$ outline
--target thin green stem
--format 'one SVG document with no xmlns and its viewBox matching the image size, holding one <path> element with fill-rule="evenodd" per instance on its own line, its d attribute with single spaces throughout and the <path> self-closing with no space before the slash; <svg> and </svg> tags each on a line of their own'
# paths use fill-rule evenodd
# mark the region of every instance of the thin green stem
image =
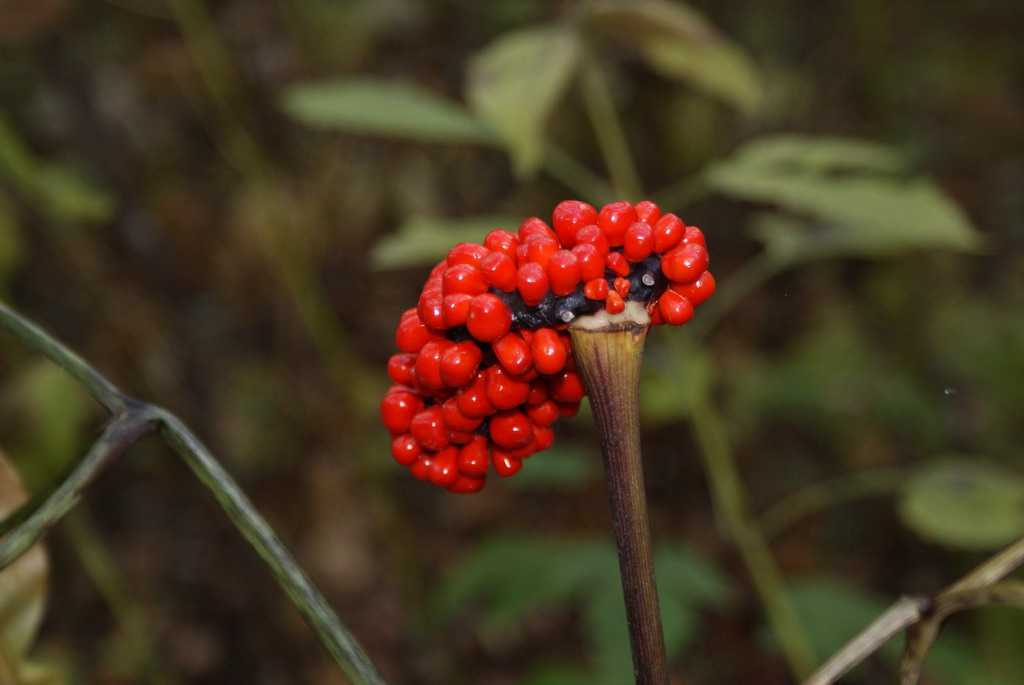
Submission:
<svg viewBox="0 0 1024 685">
<path fill-rule="evenodd" d="M 703 392 L 694 392 L 690 404 L 692 420 L 704 468 L 712 492 L 714 503 L 721 521 L 737 548 L 759 596 L 769 622 L 792 672 L 799 679 L 812 671 L 816 659 L 807 634 L 795 610 L 778 567 L 767 542 L 750 513 L 749 505 L 727 437 L 723 421 L 717 410 Z"/>
<path fill-rule="evenodd" d="M 624 129 L 619 118 L 609 85 L 604 73 L 594 57 L 584 58 L 581 73 L 581 90 L 584 104 L 613 185 L 620 198 L 634 202 L 644 199 L 640 177 L 633 159 Z"/>
<path fill-rule="evenodd" d="M 151 412 L 144 410 L 128 410 L 115 417 L 80 461 L 54 487 L 31 500 L 0 523 L 0 535 L 7 534 L 0 542 L 0 569 L 4 568 L 39 541 L 47 532 L 78 504 L 91 485 L 100 477 L 105 470 L 124 455 L 131 446 L 156 429 L 156 422 Z"/>
<path fill-rule="evenodd" d="M 98 401 L 112 413 L 124 411 L 130 404 L 129 399 L 104 377 L 88 365 L 81 357 L 0 300 L 0 328 L 5 329 L 26 346 L 44 355 L 62 368 L 83 386 Z"/>
<path fill-rule="evenodd" d="M 162 427 L 161 433 L 173 448 L 215 498 L 230 519 L 267 565 L 282 588 L 353 683 L 360 684 L 384 683 L 383 679 L 352 635 L 344 629 L 334 612 L 250 501 L 199 439 L 174 415 L 161 410 Z"/>
</svg>

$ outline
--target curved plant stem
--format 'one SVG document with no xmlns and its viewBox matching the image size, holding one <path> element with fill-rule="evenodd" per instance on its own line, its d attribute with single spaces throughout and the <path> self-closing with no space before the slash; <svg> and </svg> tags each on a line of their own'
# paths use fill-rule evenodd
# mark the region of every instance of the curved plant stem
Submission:
<svg viewBox="0 0 1024 685">
<path fill-rule="evenodd" d="M 600 439 L 612 512 L 637 684 L 666 685 L 668 681 L 665 646 L 654 574 L 650 532 L 644 491 L 639 432 L 639 375 L 644 340 L 650 324 L 644 309 L 634 301 L 620 319 L 599 315 L 584 317 L 569 327 L 574 353 L 587 390 Z"/>
<path fill-rule="evenodd" d="M 176 417 L 164 409 L 127 396 L 73 352 L 4 304 L 0 302 L 0 327 L 10 331 L 27 346 L 42 353 L 87 387 L 113 414 L 110 424 L 84 456 L 54 488 L 36 497 L 0 523 L 0 557 L 0 570 L 27 550 L 74 507 L 93 483 L 134 444 L 157 429 L 213 495 L 231 520 L 268 566 L 279 584 L 352 683 L 375 685 L 384 681 L 355 639 L 344 627 L 328 604 L 238 486 L 196 436 Z"/>
<path fill-rule="evenodd" d="M 106 469 L 122 457 L 131 446 L 155 430 L 156 424 L 153 416 L 145 410 L 128 410 L 114 418 L 89 450 L 67 475 L 63 476 L 55 486 L 32 499 L 0 524 L 0 534 L 8 533 L 0 542 L 0 569 L 4 568 L 42 538 L 46 533 L 51 528 L 76 506 L 89 488 Z"/>
</svg>

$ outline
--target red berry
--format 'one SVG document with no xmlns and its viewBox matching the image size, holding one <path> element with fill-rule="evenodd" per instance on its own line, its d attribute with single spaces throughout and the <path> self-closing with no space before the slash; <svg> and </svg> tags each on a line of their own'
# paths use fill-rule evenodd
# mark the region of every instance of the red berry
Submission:
<svg viewBox="0 0 1024 685">
<path fill-rule="evenodd" d="M 576 232 L 584 226 L 594 224 L 597 219 L 597 212 L 592 206 L 584 202 L 576 201 L 562 201 L 553 211 L 552 223 L 558 239 L 563 246 L 572 247 L 575 243 Z"/>
<path fill-rule="evenodd" d="M 520 244 L 520 240 L 514 233 L 501 229 L 496 229 L 487 234 L 484 241 L 484 246 L 490 250 L 502 253 L 513 259 L 515 258 L 516 250 Z"/>
<path fill-rule="evenodd" d="M 410 471 L 415 478 L 422 481 L 427 481 L 429 474 L 429 470 L 431 462 L 432 453 L 424 453 L 410 465 Z"/>
<path fill-rule="evenodd" d="M 441 375 L 441 361 L 443 354 L 453 345 L 450 341 L 442 339 L 428 342 L 422 349 L 417 358 L 414 369 L 416 378 L 425 386 L 432 389 L 440 389 L 447 385 Z"/>
<path fill-rule="evenodd" d="M 533 366 L 533 354 L 530 346 L 518 332 L 510 332 L 503 336 L 492 344 L 492 349 L 500 364 L 513 375 L 522 374 Z"/>
<path fill-rule="evenodd" d="M 688 243 L 676 248 L 664 255 L 661 260 L 662 273 L 673 282 L 686 283 L 694 280 L 708 268 L 708 257 L 706 249 L 698 243 Z"/>
<path fill-rule="evenodd" d="M 700 244 L 706 248 L 706 241 L 701 231 L 696 226 L 686 226 L 684 235 L 681 241 L 686 244 Z"/>
<path fill-rule="evenodd" d="M 535 406 L 527 406 L 524 410 L 532 422 L 538 426 L 543 427 L 549 426 L 559 417 L 558 406 L 553 400 L 548 399 Z"/>
<path fill-rule="evenodd" d="M 536 217 L 531 217 L 522 223 L 519 228 L 518 235 L 521 242 L 525 243 L 532 237 L 538 237 L 549 238 L 553 240 L 557 240 L 556 235 L 544 221 Z"/>
<path fill-rule="evenodd" d="M 534 439 L 532 425 L 528 417 L 520 411 L 514 409 L 507 411 L 501 411 L 492 416 L 489 422 L 489 431 L 491 440 L 499 446 L 510 450 L 525 446 Z"/>
<path fill-rule="evenodd" d="M 509 455 L 506 450 L 496 447 L 491 447 L 492 461 L 496 473 L 504 478 L 515 474 L 522 468 L 522 461 Z"/>
<path fill-rule="evenodd" d="M 457 463 L 460 472 L 466 476 L 479 477 L 486 474 L 490 460 L 490 455 L 486 437 L 477 435 L 473 440 L 460 448 Z"/>
<path fill-rule="evenodd" d="M 630 267 L 629 263 L 623 254 L 619 252 L 609 252 L 605 259 L 606 265 L 610 270 L 618 276 L 623 277 L 627 276 L 630 271 Z"/>
<path fill-rule="evenodd" d="M 477 267 L 469 264 L 458 264 L 449 268 L 445 271 L 442 281 L 442 291 L 444 295 L 450 295 L 456 293 L 465 293 L 471 295 L 477 295 L 488 291 L 489 284 Z"/>
<path fill-rule="evenodd" d="M 580 279 L 584 282 L 604 277 L 606 268 L 604 256 L 597 247 L 589 243 L 580 243 L 572 248 L 572 253 L 576 256 L 580 266 Z"/>
<path fill-rule="evenodd" d="M 527 244 L 527 261 L 539 264 L 542 268 L 546 269 L 551 257 L 559 248 L 559 243 L 553 238 L 549 238 L 538 237 L 538 238 L 529 240 Z"/>
<path fill-rule="evenodd" d="M 412 315 L 402 317 L 396 332 L 396 342 L 399 349 L 407 353 L 417 353 L 428 341 L 443 338 L 441 333 L 426 326 L 414 309 L 411 309 Z"/>
<path fill-rule="evenodd" d="M 613 289 L 624 299 L 628 296 L 631 288 L 631 284 L 629 280 L 620 277 L 613 280 Z"/>
<path fill-rule="evenodd" d="M 526 402 L 530 392 L 530 383 L 516 378 L 509 374 L 502 366 L 494 365 L 486 369 L 486 384 L 485 389 L 487 401 L 497 410 L 509 410 Z"/>
<path fill-rule="evenodd" d="M 484 420 L 482 416 L 472 417 L 466 416 L 459 408 L 456 397 L 451 397 L 443 402 L 442 407 L 442 419 L 446 427 L 455 431 L 470 432 L 474 431 L 481 425 Z"/>
<path fill-rule="evenodd" d="M 479 347 L 473 342 L 468 340 L 453 345 L 446 350 L 441 358 L 440 373 L 445 384 L 451 387 L 461 387 L 468 383 L 475 378 L 478 367 L 482 359 L 482 353 Z"/>
<path fill-rule="evenodd" d="M 555 374 L 564 368 L 567 358 L 567 354 L 556 331 L 549 328 L 540 328 L 535 333 L 532 349 L 536 368 L 541 374 Z"/>
<path fill-rule="evenodd" d="M 658 308 L 665 323 L 676 326 L 685 324 L 691 319 L 694 313 L 694 308 L 688 299 L 671 289 L 664 292 L 660 297 L 658 301 Z"/>
<path fill-rule="evenodd" d="M 571 250 L 561 249 L 551 255 L 548 265 L 548 273 L 551 290 L 557 296 L 564 296 L 574 292 L 581 279 L 581 270 L 578 257 Z"/>
<path fill-rule="evenodd" d="M 460 412 L 467 417 L 484 417 L 494 413 L 495 408 L 488 399 L 486 394 L 487 384 L 487 372 L 479 371 L 475 379 L 470 383 L 461 388 L 455 397 L 456 404 Z"/>
<path fill-rule="evenodd" d="M 480 263 L 480 270 L 487 283 L 505 292 L 509 292 L 515 289 L 517 284 L 517 269 L 513 258 L 502 252 L 490 252 Z"/>
<path fill-rule="evenodd" d="M 484 293 L 474 297 L 470 307 L 466 325 L 471 335 L 478 340 L 485 342 L 491 342 L 501 337 L 511 328 L 512 317 L 509 309 L 497 296 L 489 293 Z"/>
<path fill-rule="evenodd" d="M 584 289 L 584 293 L 587 298 L 593 300 L 602 301 L 606 299 L 609 290 L 607 280 L 600 278 L 586 282 Z"/>
<path fill-rule="evenodd" d="M 455 293 L 444 297 L 442 301 L 442 314 L 447 328 L 463 325 L 468 317 L 469 307 L 472 300 L 472 296 L 465 293 Z"/>
<path fill-rule="evenodd" d="M 663 254 L 677 246 L 683 238 L 686 228 L 682 221 L 674 214 L 669 213 L 663 216 L 653 225 L 654 245 L 653 251 L 660 254 Z"/>
<path fill-rule="evenodd" d="M 670 289 L 689 299 L 695 308 L 707 300 L 716 291 L 716 282 L 710 271 L 704 271 L 696 280 L 686 284 L 673 284 Z"/>
<path fill-rule="evenodd" d="M 606 310 L 611 314 L 618 314 L 625 310 L 625 303 L 621 295 L 615 290 L 611 290 L 606 299 Z"/>
<path fill-rule="evenodd" d="M 410 390 L 403 390 L 399 388 L 397 391 L 389 391 L 382 400 L 380 408 L 383 423 L 390 431 L 401 433 L 408 431 L 411 423 L 416 415 L 423 410 L 424 402 L 422 398 Z"/>
<path fill-rule="evenodd" d="M 391 450 L 392 455 L 397 462 L 404 466 L 408 466 L 414 462 L 422 453 L 422 447 L 410 433 L 403 433 L 397 437 L 392 441 Z"/>
<path fill-rule="evenodd" d="M 558 403 L 560 416 L 566 418 L 570 418 L 577 414 L 581 403 L 579 400 L 575 402 L 563 403 Z"/>
<path fill-rule="evenodd" d="M 417 308 L 417 312 L 421 320 L 428 326 L 442 331 L 445 327 L 442 307 L 443 299 L 440 292 L 430 292 L 424 291 L 420 298 Z"/>
<path fill-rule="evenodd" d="M 479 491 L 485 486 L 485 478 L 481 477 L 480 478 L 472 477 L 460 474 L 453 485 L 447 488 L 449 492 L 461 494 L 471 494 Z"/>
<path fill-rule="evenodd" d="M 661 212 L 658 206 L 652 202 L 648 201 L 641 201 L 635 205 L 635 210 L 640 221 L 652 226 L 660 219 Z"/>
<path fill-rule="evenodd" d="M 451 446 L 440 451 L 431 458 L 431 462 L 428 469 L 428 479 L 434 484 L 443 487 L 448 487 L 454 485 L 459 475 L 459 471 L 456 463 L 459 452 L 459 448 Z"/>
<path fill-rule="evenodd" d="M 628 261 L 633 262 L 641 261 L 647 258 L 652 252 L 654 245 L 654 236 L 652 228 L 645 223 L 638 222 L 631 225 L 625 232 L 623 247 L 623 253 Z"/>
<path fill-rule="evenodd" d="M 471 243 L 458 243 L 450 250 L 446 259 L 448 266 L 452 266 L 460 264 L 467 264 L 475 267 L 479 265 L 481 261 L 490 251 L 482 245 Z"/>
<path fill-rule="evenodd" d="M 518 290 L 525 304 L 529 306 L 537 306 L 547 293 L 549 282 L 545 269 L 535 262 L 529 262 L 519 267 L 517 278 Z"/>
<path fill-rule="evenodd" d="M 560 404 L 567 403 L 577 402 L 581 400 L 585 394 L 585 390 L 581 378 L 577 372 L 573 371 L 564 371 L 553 377 L 549 382 L 549 394 L 552 400 Z"/>
<path fill-rule="evenodd" d="M 609 247 L 616 247 L 623 244 L 624 235 L 629 226 L 638 221 L 637 213 L 631 204 L 625 201 L 622 201 L 603 206 L 598 216 L 598 225 L 608 238 Z"/>
<path fill-rule="evenodd" d="M 585 244 L 593 244 L 603 256 L 609 252 L 609 242 L 606 234 L 597 225 L 591 224 L 578 230 L 575 237 L 576 245 Z"/>
<path fill-rule="evenodd" d="M 411 354 L 395 354 L 390 357 L 387 367 L 387 371 L 390 379 L 395 383 L 401 385 L 409 385 L 413 367 L 416 359 L 415 355 Z"/>
<path fill-rule="evenodd" d="M 542 451 L 547 449 L 554 443 L 554 431 L 548 427 L 536 427 L 534 432 L 536 451 Z"/>
<path fill-rule="evenodd" d="M 419 412 L 411 421 L 409 429 L 412 434 L 424 448 L 434 451 L 440 450 L 448 446 L 447 429 L 444 424 L 442 416 L 442 409 L 440 405 L 434 405 Z"/>
</svg>

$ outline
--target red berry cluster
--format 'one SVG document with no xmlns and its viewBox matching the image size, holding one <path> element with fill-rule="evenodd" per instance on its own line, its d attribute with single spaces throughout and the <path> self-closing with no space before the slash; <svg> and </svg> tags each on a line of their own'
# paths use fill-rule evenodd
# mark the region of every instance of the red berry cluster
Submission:
<svg viewBox="0 0 1024 685">
<path fill-rule="evenodd" d="M 394 383 L 381 403 L 382 419 L 392 436 L 392 456 L 416 476 L 456 492 L 476 492 L 482 488 L 490 465 L 502 477 L 520 470 L 523 459 L 550 446 L 555 438 L 551 425 L 560 416 L 574 416 L 585 393 L 565 328 L 574 318 L 606 309 L 611 315 L 624 311 L 626 301 L 638 301 L 647 307 L 652 324 L 683 325 L 715 290 L 703 234 L 671 213 L 662 215 L 656 204 L 619 202 L 604 206 L 599 212 L 585 202 L 565 201 L 555 207 L 551 226 L 537 218 L 526 219 L 517 232 L 491 230 L 482 244 L 460 243 L 432 270 L 416 307 L 403 313 L 395 337 L 401 353 L 391 356 L 387 370 Z"/>
</svg>

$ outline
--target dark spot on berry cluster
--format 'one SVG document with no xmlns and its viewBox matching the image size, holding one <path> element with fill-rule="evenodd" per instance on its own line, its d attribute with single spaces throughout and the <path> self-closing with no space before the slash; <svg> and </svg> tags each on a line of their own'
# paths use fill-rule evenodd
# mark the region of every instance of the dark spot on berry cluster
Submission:
<svg viewBox="0 0 1024 685">
<path fill-rule="evenodd" d="M 708 260 L 703 233 L 649 202 L 609 204 L 598 212 L 585 202 L 567 201 L 555 207 L 551 226 L 536 217 L 526 220 L 515 233 L 499 229 L 489 233 L 482 244 L 460 243 L 432 270 L 416 308 L 404 312 L 395 337 L 401 352 L 390 359 L 387 370 L 394 383 L 381 404 L 383 421 L 392 434 L 392 456 L 416 476 L 460 493 L 481 490 L 490 467 L 504 477 L 519 471 L 525 458 L 552 445 L 555 419 L 575 414 L 585 393 L 565 327 L 575 319 L 605 309 L 612 314 L 623 312 L 627 301 L 638 301 L 648 309 L 652 324 L 684 325 L 693 315 L 693 309 L 714 293 L 715 281 L 707 270 Z"/>
</svg>

